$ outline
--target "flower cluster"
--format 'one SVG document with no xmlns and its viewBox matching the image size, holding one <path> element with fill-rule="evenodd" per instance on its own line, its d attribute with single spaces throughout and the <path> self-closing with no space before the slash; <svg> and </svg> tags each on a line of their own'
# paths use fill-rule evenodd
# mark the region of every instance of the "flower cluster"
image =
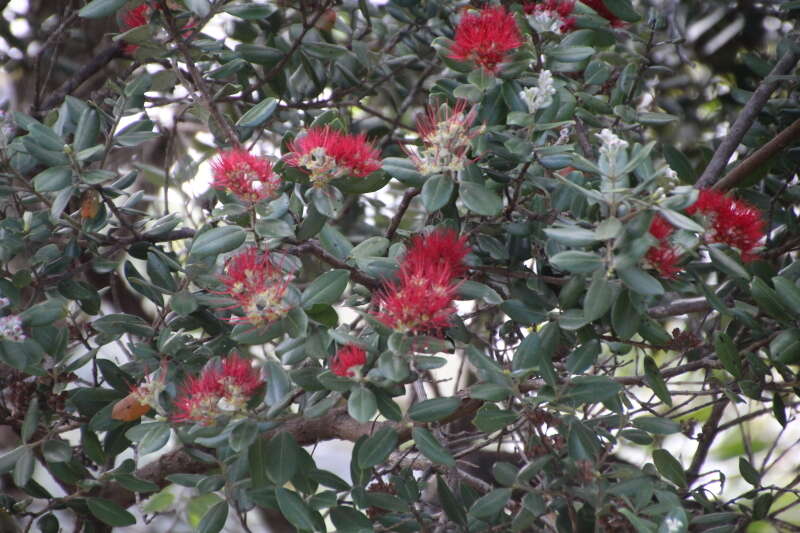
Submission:
<svg viewBox="0 0 800 533">
<path fill-rule="evenodd" d="M 335 374 L 342 377 L 350 377 L 354 376 L 359 367 L 363 366 L 366 362 L 366 352 L 357 345 L 349 344 L 338 350 L 334 357 L 331 359 L 330 366 L 331 371 Z"/>
<path fill-rule="evenodd" d="M 753 261 L 758 255 L 754 251 L 765 237 L 765 224 L 760 210 L 744 201 L 732 199 L 726 196 L 722 192 L 710 189 L 705 189 L 700 191 L 697 201 L 685 211 L 691 215 L 698 213 L 706 217 L 710 227 L 705 237 L 707 242 L 726 244 L 739 250 L 743 261 Z"/>
<path fill-rule="evenodd" d="M 530 114 L 534 114 L 540 109 L 548 108 L 553 102 L 553 96 L 556 92 L 551 71 L 547 70 L 543 70 L 539 75 L 537 86 L 524 89 L 520 92 L 520 97 L 524 100 L 528 107 Z"/>
<path fill-rule="evenodd" d="M 427 113 L 417 120 L 418 133 L 425 147 L 417 153 L 409 151 L 407 153 L 421 174 L 430 175 L 449 171 L 456 172 L 462 170 L 465 166 L 466 154 L 470 147 L 470 141 L 480 133 L 481 129 L 470 131 L 478 111 L 475 107 L 467 110 L 467 101 L 459 100 L 452 109 L 446 103 L 438 107 L 432 106 L 428 108 Z"/>
<path fill-rule="evenodd" d="M 379 151 L 367 142 L 365 134 L 351 135 L 345 134 L 327 126 L 322 128 L 311 128 L 301 137 L 290 143 L 291 154 L 287 156 L 286 163 L 295 167 L 302 167 L 309 171 L 311 182 L 316 186 L 322 186 L 334 179 L 350 175 L 357 177 L 364 177 L 380 168 Z"/>
<path fill-rule="evenodd" d="M 468 13 L 463 15 L 456 29 L 453 46 L 450 51 L 449 57 L 459 61 L 471 61 L 483 68 L 486 72 L 495 73 L 499 70 L 499 64 L 507 60 L 507 53 L 522 45 L 522 39 L 513 14 L 507 12 L 503 6 L 483 8 L 478 14 Z"/>
<path fill-rule="evenodd" d="M 111 418 L 115 420 L 126 421 L 133 421 L 138 419 L 153 409 L 160 411 L 159 397 L 166 387 L 167 367 L 165 359 L 161 367 L 161 372 L 158 379 L 154 379 L 150 376 L 146 377 L 145 382 L 137 386 L 131 386 L 130 393 L 124 398 L 115 404 L 112 411 Z"/>
<path fill-rule="evenodd" d="M 122 17 L 122 22 L 123 26 L 126 31 L 149 23 L 150 7 L 145 3 L 126 12 Z M 134 44 L 127 44 L 124 49 L 124 53 L 130 56 L 132 56 L 140 46 Z"/>
<path fill-rule="evenodd" d="M 529 1 L 524 2 L 523 7 L 525 13 L 531 26 L 538 32 L 550 32 L 560 34 L 567 33 L 575 29 L 576 18 L 572 15 L 575 5 L 575 0 L 546 0 L 541 2 Z"/>
<path fill-rule="evenodd" d="M 220 415 L 243 410 L 253 393 L 264 383 L 259 369 L 253 368 L 250 362 L 234 354 L 226 359 L 220 364 L 206 367 L 198 378 L 193 376 L 186 381 L 176 402 L 176 412 L 172 419 L 177 422 L 185 422 L 189 421 L 209 425 Z"/>
<path fill-rule="evenodd" d="M 463 261 L 469 250 L 465 237 L 459 237 L 454 230 L 436 230 L 427 236 L 415 236 L 400 266 L 398 282 L 389 282 L 383 291 L 378 296 L 377 300 L 379 311 L 375 314 L 379 320 L 391 328 L 403 332 L 437 334 L 450 325 L 450 317 L 455 311 L 453 303 L 458 285 L 455 279 L 465 274 L 466 270 Z"/>
<path fill-rule="evenodd" d="M 603 128 L 600 133 L 595 135 L 601 140 L 601 147 L 598 149 L 602 159 L 604 157 L 607 164 L 607 174 L 612 177 L 615 173 L 615 169 L 618 155 L 620 151 L 628 148 L 628 142 L 622 139 L 615 134 L 608 128 Z"/>
<path fill-rule="evenodd" d="M 281 183 L 280 177 L 273 172 L 270 162 L 263 158 L 255 156 L 242 149 L 236 149 L 220 153 L 211 164 L 214 179 L 213 184 L 214 189 L 229 191 L 244 201 L 252 203 L 274 196 L 280 187 Z"/>
<path fill-rule="evenodd" d="M 662 216 L 656 215 L 652 221 L 649 230 L 650 234 L 658 241 L 657 245 L 650 248 L 645 257 L 648 263 L 659 272 L 660 276 L 664 278 L 674 278 L 680 270 L 677 266 L 680 256 L 680 250 L 670 243 L 669 238 L 674 231 L 673 226 L 666 221 Z"/>
<path fill-rule="evenodd" d="M 27 337 L 23 331 L 21 319 L 16 315 L 8 315 L 6 316 L 0 317 L 0 339 L 4 339 L 15 342 L 23 342 Z"/>
<path fill-rule="evenodd" d="M 227 289 L 219 294 L 227 294 L 238 303 L 233 307 L 242 307 L 245 317 L 233 317 L 230 321 L 245 322 L 258 326 L 265 325 L 282 317 L 289 311 L 290 307 L 284 298 L 292 276 L 284 272 L 280 265 L 276 264 L 268 253 L 262 253 L 255 247 L 246 250 L 231 258 L 226 262 L 224 274 L 219 278 Z"/>
<path fill-rule="evenodd" d="M 625 25 L 625 23 L 610 11 L 606 6 L 603 0 L 580 0 L 586 5 L 590 7 L 600 16 L 608 20 L 613 27 L 621 27 Z"/>
</svg>

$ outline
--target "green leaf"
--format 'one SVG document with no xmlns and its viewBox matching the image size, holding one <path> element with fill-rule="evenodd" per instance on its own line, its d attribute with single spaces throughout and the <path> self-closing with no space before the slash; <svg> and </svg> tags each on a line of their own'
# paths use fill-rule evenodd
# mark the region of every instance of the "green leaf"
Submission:
<svg viewBox="0 0 800 533">
<path fill-rule="evenodd" d="M 642 416 L 633 420 L 633 425 L 638 428 L 653 434 L 666 435 L 677 433 L 680 431 L 681 427 L 679 423 L 673 420 L 667 418 L 652 416 Z"/>
<path fill-rule="evenodd" d="M 688 484 L 685 472 L 680 462 L 665 449 L 658 449 L 653 451 L 653 457 L 654 463 L 659 472 L 667 479 L 682 488 L 687 488 Z"/>
<path fill-rule="evenodd" d="M 42 444 L 42 452 L 46 461 L 50 463 L 57 463 L 68 462 L 72 457 L 72 448 L 68 442 L 61 440 L 48 440 Z"/>
<path fill-rule="evenodd" d="M 717 356 L 725 369 L 733 376 L 739 380 L 742 376 L 741 357 L 735 345 L 728 335 L 724 332 L 718 332 L 715 336 L 714 345 Z"/>
<path fill-rule="evenodd" d="M 193 256 L 200 258 L 231 251 L 239 247 L 244 243 L 246 237 L 246 233 L 240 226 L 223 226 L 210 229 L 200 234 L 193 240 L 190 251 Z"/>
<path fill-rule="evenodd" d="M 503 201 L 497 194 L 480 184 L 472 182 L 462 182 L 459 187 L 459 196 L 469 210 L 479 215 L 486 216 L 495 216 L 499 214 L 503 207 Z"/>
<path fill-rule="evenodd" d="M 268 97 L 263 100 L 251 108 L 239 118 L 235 125 L 242 127 L 255 127 L 260 125 L 269 118 L 277 107 L 278 102 L 276 98 Z"/>
<path fill-rule="evenodd" d="M 574 378 L 566 389 L 562 399 L 566 401 L 581 403 L 593 403 L 602 402 L 612 398 L 619 394 L 622 390 L 621 385 L 606 376 L 579 376 Z"/>
<path fill-rule="evenodd" d="M 638 22 L 641 18 L 631 4 L 630 0 L 603 0 L 604 5 L 617 17 L 627 22 Z"/>
<path fill-rule="evenodd" d="M 193 294 L 186 290 L 182 290 L 173 295 L 170 301 L 170 308 L 178 314 L 184 316 L 189 315 L 197 309 L 199 305 L 197 300 Z"/>
<path fill-rule="evenodd" d="M 39 404 L 38 397 L 34 396 L 30 402 L 25 416 L 23 422 L 20 433 L 23 443 L 27 443 L 30 438 L 34 433 L 38 426 L 40 410 L 39 409 Z"/>
<path fill-rule="evenodd" d="M 479 410 L 473 420 L 473 424 L 481 431 L 485 433 L 491 433 L 507 426 L 513 423 L 519 418 L 516 412 L 508 410 L 502 410 L 494 404 L 485 404 Z"/>
<path fill-rule="evenodd" d="M 272 481 L 277 485 L 283 485 L 293 477 L 297 471 L 298 459 L 300 455 L 300 448 L 290 433 L 286 432 L 280 432 L 270 440 L 266 447 L 265 460 L 265 465 L 267 474 Z"/>
<path fill-rule="evenodd" d="M 221 501 L 216 504 L 203 516 L 197 529 L 198 533 L 219 533 L 225 525 L 227 519 L 229 507 L 227 501 Z"/>
<path fill-rule="evenodd" d="M 206 17 L 210 12 L 210 7 L 209 0 L 184 0 L 187 7 L 194 13 L 200 17 Z"/>
<path fill-rule="evenodd" d="M 418 426 L 413 428 L 412 433 L 412 437 L 417 447 L 423 455 L 435 463 L 451 467 L 455 466 L 455 460 L 448 450 L 440 444 L 434 435 L 429 430 Z"/>
<path fill-rule="evenodd" d="M 314 187 L 308 191 L 307 195 L 315 208 L 319 213 L 331 219 L 335 219 L 339 217 L 344 206 L 344 200 L 342 192 L 338 188 L 331 186 Z"/>
<path fill-rule="evenodd" d="M 130 513 L 115 503 L 109 500 L 101 498 L 87 498 L 86 503 L 91 513 L 97 518 L 103 522 L 111 526 L 118 527 L 130 526 L 136 523 L 135 517 Z"/>
<path fill-rule="evenodd" d="M 613 303 L 613 291 L 611 286 L 602 270 L 596 270 L 586 295 L 584 303 L 584 320 L 591 322 L 604 316 L 611 307 Z"/>
<path fill-rule="evenodd" d="M 29 446 L 22 447 L 22 452 L 19 456 L 14 466 L 13 475 L 13 480 L 15 485 L 20 488 L 24 488 L 30 481 L 35 467 L 35 459 L 32 448 Z"/>
<path fill-rule="evenodd" d="M 279 508 L 283 516 L 293 525 L 299 529 L 312 531 L 316 529 L 316 524 L 313 518 L 311 510 L 307 505 L 296 493 L 280 487 L 276 487 L 275 492 Z"/>
<path fill-rule="evenodd" d="M 377 403 L 374 394 L 367 388 L 363 386 L 357 386 L 351 392 L 348 401 L 348 413 L 356 420 L 363 423 L 369 422 L 375 414 L 377 410 Z"/>
<path fill-rule="evenodd" d="M 346 270 L 340 269 L 327 271 L 309 284 L 303 292 L 301 298 L 301 303 L 306 310 L 317 304 L 325 304 L 330 305 L 338 302 L 347 285 L 350 273 Z"/>
<path fill-rule="evenodd" d="M 382 169 L 390 175 L 406 185 L 414 187 L 422 187 L 426 181 L 426 177 L 419 173 L 417 169 L 409 159 L 397 157 L 387 157 L 382 160 Z"/>
<path fill-rule="evenodd" d="M 601 347 L 600 343 L 597 339 L 593 339 L 578 347 L 567 357 L 566 366 L 567 370 L 571 373 L 576 374 L 582 373 L 593 365 L 601 351 Z"/>
<path fill-rule="evenodd" d="M 445 206 L 451 197 L 454 189 L 454 184 L 452 180 L 449 176 L 441 175 L 434 175 L 427 179 L 422 187 L 421 196 L 423 204 L 427 212 L 432 213 L 440 209 Z"/>
<path fill-rule="evenodd" d="M 745 480 L 746 481 L 755 487 L 760 486 L 760 481 L 761 475 L 752 465 L 746 458 L 740 456 L 739 461 L 739 469 L 740 473 Z"/>
<path fill-rule="evenodd" d="M 597 53 L 593 47 L 587 46 L 560 46 L 545 51 L 545 55 L 557 61 L 566 63 L 579 62 L 589 58 Z"/>
<path fill-rule="evenodd" d="M 761 310 L 776 319 L 782 322 L 787 322 L 793 314 L 782 304 L 778 298 L 777 293 L 771 288 L 760 278 L 754 277 L 750 286 L 751 294 Z"/>
<path fill-rule="evenodd" d="M 130 440 L 134 442 L 138 442 L 138 452 L 143 455 L 159 450 L 166 445 L 169 440 L 171 433 L 171 428 L 169 424 L 164 422 L 149 422 L 135 426 L 128 430 L 125 435 Z"/>
<path fill-rule="evenodd" d="M 34 190 L 38 192 L 48 192 L 59 191 L 72 184 L 72 178 L 73 172 L 71 167 L 67 166 L 54 166 L 46 169 L 33 177 L 32 181 L 34 186 Z"/>
<path fill-rule="evenodd" d="M 550 258 L 550 263 L 556 268 L 575 273 L 590 273 L 603 266 L 604 262 L 600 256 L 592 252 L 574 251 L 565 251 L 556 254 Z"/>
<path fill-rule="evenodd" d="M 751 276 L 743 266 L 735 259 L 718 247 L 716 246 L 708 246 L 709 254 L 713 265 L 723 272 L 733 277 L 745 280 L 749 280 Z"/>
<path fill-rule="evenodd" d="M 28 327 L 45 326 L 50 325 L 66 316 L 66 305 L 64 300 L 50 299 L 33 306 L 19 315 L 24 325 Z"/>
<path fill-rule="evenodd" d="M 465 510 L 462 504 L 455 496 L 447 484 L 438 473 L 436 477 L 437 483 L 437 493 L 439 500 L 446 515 L 451 521 L 465 527 L 467 522 L 467 518 Z"/>
<path fill-rule="evenodd" d="M 685 511 L 682 507 L 674 507 L 664 517 L 660 525 L 657 533 L 686 533 L 688 530 L 689 520 Z"/>
<path fill-rule="evenodd" d="M 113 14 L 125 4 L 126 0 L 93 0 L 79 10 L 78 15 L 83 18 L 98 18 L 107 16 Z"/>
<path fill-rule="evenodd" d="M 777 294 L 779 300 L 796 315 L 800 315 L 800 288 L 795 284 L 789 280 L 783 277 L 776 276 L 772 278 L 773 285 Z"/>
<path fill-rule="evenodd" d="M 675 171 L 682 182 L 689 184 L 693 184 L 697 179 L 697 175 L 689 159 L 680 151 L 670 145 L 663 145 L 663 154 L 669 166 Z"/>
<path fill-rule="evenodd" d="M 414 405 L 409 409 L 408 414 L 412 420 L 419 422 L 430 422 L 440 420 L 450 415 L 456 411 L 460 404 L 460 400 L 455 397 L 444 397 L 425 400 Z"/>
<path fill-rule="evenodd" d="M 659 281 L 651 275 L 636 267 L 631 267 L 623 269 L 618 269 L 617 274 L 624 284 L 634 292 L 645 296 L 660 295 L 664 293 L 663 287 Z"/>
<path fill-rule="evenodd" d="M 469 510 L 469 514 L 477 518 L 486 519 L 490 519 L 499 513 L 505 506 L 511 496 L 512 489 L 508 488 L 499 488 L 493 490 L 475 501 Z"/>
<path fill-rule="evenodd" d="M 644 362 L 645 378 L 647 383 L 659 399 L 668 405 L 672 407 L 672 399 L 663 377 L 661 374 L 659 368 L 651 356 L 645 356 Z"/>
<path fill-rule="evenodd" d="M 92 322 L 92 326 L 98 331 L 110 336 L 116 336 L 128 333 L 143 337 L 153 337 L 155 334 L 154 330 L 141 318 L 134 315 L 118 313 L 119 314 L 110 314 L 99 318 Z"/>
<path fill-rule="evenodd" d="M 383 462 L 396 447 L 398 442 L 398 436 L 395 430 L 389 427 L 384 427 L 371 436 L 359 447 L 357 460 L 360 468 L 370 468 Z"/>
</svg>

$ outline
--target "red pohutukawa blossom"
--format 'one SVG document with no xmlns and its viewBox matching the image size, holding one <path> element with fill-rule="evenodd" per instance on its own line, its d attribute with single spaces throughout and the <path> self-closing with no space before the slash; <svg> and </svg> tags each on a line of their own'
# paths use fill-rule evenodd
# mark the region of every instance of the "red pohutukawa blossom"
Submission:
<svg viewBox="0 0 800 533">
<path fill-rule="evenodd" d="M 362 366 L 366 363 L 366 354 L 363 349 L 356 345 L 348 344 L 338 350 L 330 362 L 330 368 L 333 373 L 342 377 L 351 377 L 355 375 L 353 367 Z"/>
<path fill-rule="evenodd" d="M 309 129 L 304 135 L 290 143 L 291 154 L 286 157 L 286 163 L 292 166 L 304 168 L 309 171 L 311 182 L 315 185 L 320 186 L 326 184 L 333 179 L 347 176 L 364 177 L 380 168 L 380 152 L 367 142 L 365 134 L 352 135 L 343 133 L 326 126 Z"/>
<path fill-rule="evenodd" d="M 689 214 L 700 213 L 706 217 L 710 226 L 705 237 L 708 242 L 715 243 L 724 243 L 739 250 L 743 261 L 752 261 L 759 256 L 754 251 L 765 237 L 765 223 L 760 210 L 746 202 L 727 197 L 721 192 L 710 189 L 705 189 L 700 191 L 697 201 L 685 211 Z"/>
<path fill-rule="evenodd" d="M 259 369 L 253 368 L 250 362 L 234 354 L 224 360 L 222 364 L 207 366 L 199 377 L 189 377 L 182 388 L 176 403 L 176 411 L 172 418 L 177 422 L 195 422 L 207 425 L 212 423 L 219 415 L 243 410 L 253 393 L 264 384 Z"/>
<path fill-rule="evenodd" d="M 432 334 L 437 334 L 451 325 L 451 316 L 456 311 L 453 303 L 458 285 L 455 279 L 465 273 L 463 260 L 469 249 L 466 245 L 464 237 L 459 237 L 453 230 L 438 230 L 426 236 L 419 236 L 414 238 L 399 268 L 398 281 L 388 283 L 384 289 L 378 296 L 378 310 L 376 315 L 379 320 L 396 331 Z"/>
<path fill-rule="evenodd" d="M 425 236 L 417 235 L 412 237 L 411 244 L 403 260 L 401 270 L 406 272 L 413 273 L 434 269 L 446 270 L 454 277 L 462 277 L 467 270 L 463 262 L 471 250 L 466 243 L 466 236 L 459 236 L 453 229 L 445 228 L 433 232 Z"/>
<path fill-rule="evenodd" d="M 607 8 L 603 0 L 580 0 L 586 5 L 590 7 L 600 16 L 608 20 L 613 27 L 621 27 L 625 25 L 624 21 L 620 19 Z"/>
<path fill-rule="evenodd" d="M 440 106 L 436 105 L 428 107 L 427 112 L 417 120 L 417 127 L 418 133 L 424 145 L 417 153 L 407 149 L 408 154 L 420 173 L 427 175 L 437 174 L 447 171 L 456 172 L 462 170 L 465 166 L 466 154 L 470 147 L 471 140 L 481 132 L 482 128 L 471 129 L 477 114 L 477 107 L 472 107 L 467 111 L 468 103 L 464 100 L 458 100 L 453 108 L 445 104 Z"/>
<path fill-rule="evenodd" d="M 656 215 L 651 223 L 649 230 L 650 234 L 659 241 L 657 245 L 650 248 L 645 257 L 647 261 L 652 267 L 656 269 L 663 278 L 674 278 L 680 270 L 677 264 L 680 258 L 680 251 L 668 241 L 670 236 L 675 230 L 661 215 Z"/>
<path fill-rule="evenodd" d="M 456 29 L 453 46 L 450 51 L 449 57 L 459 61 L 472 61 L 488 72 L 495 73 L 499 70 L 499 64 L 507 60 L 508 52 L 522 46 L 522 39 L 513 14 L 507 12 L 505 8 L 501 6 L 484 8 L 478 13 L 467 13 L 463 15 Z"/>
<path fill-rule="evenodd" d="M 280 177 L 273 172 L 270 162 L 263 158 L 255 156 L 242 149 L 234 149 L 219 154 L 211 164 L 214 178 L 213 187 L 220 190 L 228 190 L 241 199 L 248 202 L 254 202 L 274 196 L 280 187 L 281 183 Z"/>
<path fill-rule="evenodd" d="M 137 27 L 145 25 L 149 23 L 149 15 L 150 9 L 147 4 L 142 4 L 126 12 L 122 17 L 122 23 L 125 31 L 127 31 Z M 124 47 L 125 54 L 129 55 L 133 55 L 140 46 L 133 44 L 129 44 Z"/>
<path fill-rule="evenodd" d="M 523 7 L 524 12 L 530 17 L 531 23 L 537 31 L 552 31 L 555 33 L 567 33 L 575 29 L 576 19 L 572 15 L 575 5 L 575 0 L 547 0 L 543 1 L 530 1 L 524 2 Z"/>
<path fill-rule="evenodd" d="M 282 317 L 291 309 L 284 297 L 292 276 L 283 271 L 279 264 L 275 263 L 269 253 L 263 253 L 256 248 L 252 247 L 231 258 L 226 262 L 224 274 L 219 279 L 227 289 L 220 294 L 227 294 L 238 303 L 232 307 L 242 307 L 245 317 L 231 317 L 231 322 L 247 322 L 260 327 Z"/>
</svg>

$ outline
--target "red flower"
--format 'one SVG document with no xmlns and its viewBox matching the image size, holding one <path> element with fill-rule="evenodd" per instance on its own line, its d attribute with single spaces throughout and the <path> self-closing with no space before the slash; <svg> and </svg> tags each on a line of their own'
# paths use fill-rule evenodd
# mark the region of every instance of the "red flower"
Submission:
<svg viewBox="0 0 800 533">
<path fill-rule="evenodd" d="M 657 245 L 650 248 L 645 256 L 648 263 L 660 272 L 662 278 L 674 278 L 681 269 L 676 266 L 680 258 L 680 251 L 669 243 L 669 236 L 674 232 L 674 228 L 660 215 L 656 215 L 651 223 L 649 231 L 659 242 Z"/>
<path fill-rule="evenodd" d="M 451 316 L 456 312 L 453 303 L 458 285 L 453 280 L 466 272 L 462 261 L 469 251 L 465 237 L 460 237 L 452 230 L 445 229 L 435 231 L 426 236 L 418 236 L 414 238 L 400 266 L 398 281 L 389 283 L 379 295 L 377 301 L 379 310 L 376 314 L 378 320 L 397 331 L 433 334 L 437 334 L 451 325 Z"/>
<path fill-rule="evenodd" d="M 272 197 L 280 187 L 281 181 L 279 176 L 273 173 L 272 167 L 269 161 L 263 158 L 255 156 L 244 150 L 237 149 L 220 153 L 211 164 L 214 175 L 213 188 L 221 190 L 228 190 L 245 201 L 253 202 Z"/>
<path fill-rule="evenodd" d="M 559 33 L 567 33 L 574 30 L 576 21 L 575 17 L 571 16 L 573 12 L 575 4 L 575 0 L 546 0 L 542 2 L 526 1 L 523 5 L 523 9 L 526 14 L 533 17 L 538 24 L 531 23 L 536 27 L 541 25 L 545 28 L 539 27 L 536 30 L 549 29 L 552 31 L 556 31 L 555 23 L 561 22 L 557 27 Z"/>
<path fill-rule="evenodd" d="M 721 192 L 710 189 L 705 189 L 700 191 L 697 201 L 685 211 L 691 215 L 698 213 L 706 216 L 711 227 L 706 236 L 707 242 L 718 243 L 723 243 L 740 250 L 743 262 L 752 261 L 759 255 L 753 252 L 765 237 L 765 224 L 760 210 L 744 201 L 738 201 L 726 196 Z"/>
<path fill-rule="evenodd" d="M 379 151 L 367 142 L 365 134 L 351 135 L 345 134 L 326 126 L 322 128 L 313 128 L 307 131 L 302 137 L 291 142 L 290 147 L 292 153 L 287 156 L 286 163 L 292 166 L 306 168 L 310 173 L 310 179 L 316 185 L 324 185 L 333 179 L 349 175 L 360 177 L 364 177 L 380 168 Z"/>
<path fill-rule="evenodd" d="M 175 422 L 191 421 L 209 425 L 220 415 L 226 412 L 243 410 L 251 396 L 264 382 L 258 369 L 252 367 L 250 361 L 233 354 L 223 361 L 221 365 L 212 365 L 205 368 L 199 377 L 188 377 L 176 402 L 177 412 L 172 418 Z"/>
<path fill-rule="evenodd" d="M 421 173 L 428 175 L 449 171 L 456 172 L 464 168 L 464 161 L 472 139 L 479 134 L 482 128 L 470 131 L 477 114 L 477 107 L 472 107 L 467 111 L 468 103 L 464 100 L 458 100 L 452 109 L 446 104 L 441 106 L 435 105 L 429 106 L 426 113 L 418 118 L 417 123 L 418 134 L 425 146 L 416 153 L 407 149 L 407 153 Z"/>
<path fill-rule="evenodd" d="M 462 277 L 466 270 L 463 261 L 470 250 L 466 243 L 466 236 L 459 236 L 453 229 L 445 228 L 436 230 L 425 236 L 419 235 L 412 237 L 411 245 L 404 258 L 401 270 L 410 273 L 426 272 L 430 269 L 445 270 L 454 277 Z"/>
<path fill-rule="evenodd" d="M 625 25 L 625 22 L 620 19 L 609 10 L 605 5 L 604 0 L 580 0 L 585 4 L 590 7 L 600 16 L 608 20 L 613 27 L 621 27 Z"/>
<path fill-rule="evenodd" d="M 330 366 L 331 371 L 335 374 L 342 377 L 353 377 L 355 372 L 351 369 L 356 366 L 363 366 L 366 362 L 366 354 L 364 350 L 358 346 L 349 344 L 339 349 L 333 358 L 331 359 Z"/>
<path fill-rule="evenodd" d="M 281 267 L 274 262 L 268 253 L 262 253 L 255 247 L 248 249 L 229 259 L 225 266 L 225 272 L 219 279 L 227 289 L 220 294 L 227 294 L 237 302 L 234 307 L 242 307 L 245 317 L 231 317 L 231 322 L 248 322 L 257 326 L 264 325 L 280 318 L 291 309 L 283 299 L 292 276 L 284 272 Z"/>
<path fill-rule="evenodd" d="M 259 369 L 252 366 L 250 361 L 234 354 L 224 360 L 221 368 L 220 375 L 225 397 L 231 404 L 244 406 L 251 395 L 264 383 Z"/>
<path fill-rule="evenodd" d="M 207 425 L 211 424 L 220 413 L 219 403 L 222 398 L 222 387 L 219 372 L 212 368 L 204 371 L 199 377 L 190 376 L 183 386 L 176 402 L 176 412 L 172 418 L 175 422 L 183 422 L 192 421 Z"/>
<path fill-rule="evenodd" d="M 506 60 L 508 52 L 522 46 L 522 40 L 513 15 L 507 12 L 503 6 L 483 8 L 478 14 L 468 13 L 463 15 L 456 29 L 453 46 L 450 51 L 449 57 L 459 61 L 472 61 L 488 72 L 496 73 L 499 69 L 499 64 Z"/>
<path fill-rule="evenodd" d="M 142 4 L 137 7 L 130 10 L 125 13 L 122 18 L 123 28 L 127 31 L 134 28 L 145 25 L 149 23 L 149 13 L 150 9 L 147 4 Z M 124 53 L 128 55 L 133 55 L 140 46 L 133 44 L 127 44 L 124 49 Z"/>
</svg>

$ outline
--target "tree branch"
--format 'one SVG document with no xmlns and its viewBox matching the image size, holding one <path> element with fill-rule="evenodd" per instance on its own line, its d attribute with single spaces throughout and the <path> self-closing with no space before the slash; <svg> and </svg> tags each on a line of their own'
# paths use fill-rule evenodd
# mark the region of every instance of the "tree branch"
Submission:
<svg viewBox="0 0 800 533">
<path fill-rule="evenodd" d="M 386 232 L 386 238 L 391 239 L 393 238 L 401 222 L 403 217 L 408 209 L 413 198 L 420 194 L 421 190 L 417 188 L 413 188 L 406 190 L 397 211 L 391 220 L 390 224 Z"/>
<path fill-rule="evenodd" d="M 775 77 L 784 75 L 791 71 L 795 66 L 800 55 L 797 49 L 797 43 L 792 42 L 790 48 L 776 64 L 767 77 L 762 81 L 740 113 L 727 136 L 717 148 L 701 176 L 694 186 L 699 189 L 711 187 L 725 168 L 730 158 L 747 132 L 755 121 L 757 114 L 761 111 L 781 81 Z"/>
<path fill-rule="evenodd" d="M 317 243 L 308 241 L 287 250 L 287 253 L 298 256 L 306 252 L 314 255 L 326 263 L 337 268 L 345 269 L 351 272 L 351 278 L 359 283 L 372 290 L 376 290 L 380 288 L 382 284 L 379 280 L 365 274 L 355 267 L 335 257 L 323 249 Z"/>
<path fill-rule="evenodd" d="M 732 188 L 761 167 L 770 159 L 783 149 L 800 138 L 800 119 L 798 119 L 786 128 L 739 164 L 724 177 L 715 184 L 712 188 L 724 191 Z"/>
<path fill-rule="evenodd" d="M 693 456 L 691 464 L 686 473 L 688 486 L 691 486 L 698 478 L 702 467 L 707 457 L 709 451 L 717 435 L 720 431 L 719 425 L 725 410 L 729 402 L 728 397 L 722 397 L 714 406 L 708 419 L 704 425 L 698 440 L 698 446 Z"/>
</svg>

